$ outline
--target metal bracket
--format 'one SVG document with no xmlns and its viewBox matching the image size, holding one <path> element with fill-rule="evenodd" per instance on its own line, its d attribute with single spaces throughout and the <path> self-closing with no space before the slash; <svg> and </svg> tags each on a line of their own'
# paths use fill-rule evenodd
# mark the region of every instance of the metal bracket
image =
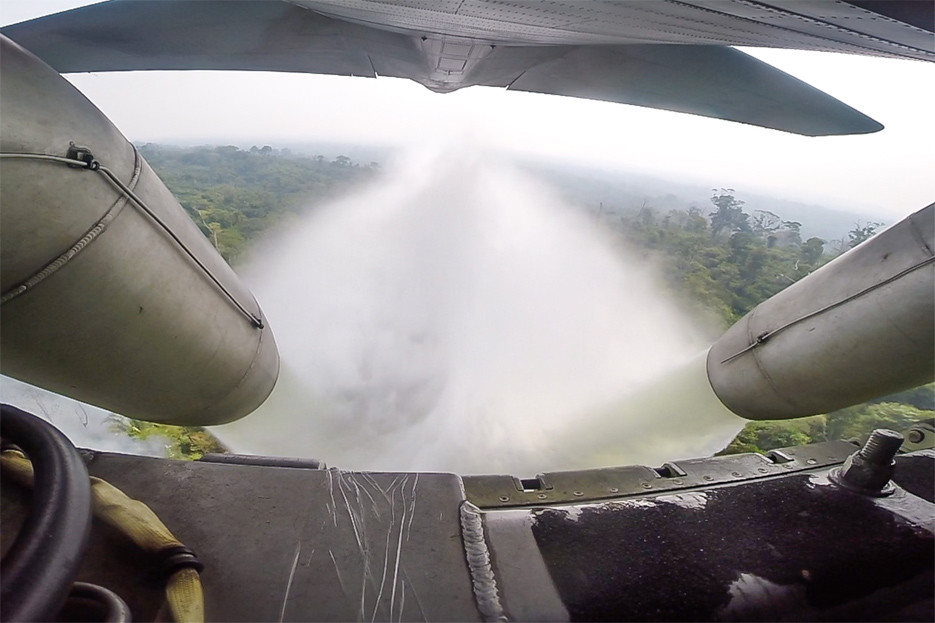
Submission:
<svg viewBox="0 0 935 623">
<path fill-rule="evenodd" d="M 488 509 L 573 503 L 639 496 L 775 476 L 792 472 L 823 468 L 841 463 L 855 451 L 855 444 L 842 441 L 832 441 L 804 446 L 783 448 L 770 452 L 768 456 L 752 453 L 689 460 L 666 463 L 661 467 L 632 466 L 539 474 L 535 479 L 520 479 L 510 475 L 474 476 L 463 477 L 467 499 L 480 508 Z"/>
<path fill-rule="evenodd" d="M 84 162 L 84 166 L 76 164 L 68 164 L 67 166 L 74 168 L 81 168 L 94 169 L 96 160 L 89 147 L 81 146 L 76 145 L 74 142 L 69 142 L 69 147 L 65 156 L 69 159 Z"/>
</svg>

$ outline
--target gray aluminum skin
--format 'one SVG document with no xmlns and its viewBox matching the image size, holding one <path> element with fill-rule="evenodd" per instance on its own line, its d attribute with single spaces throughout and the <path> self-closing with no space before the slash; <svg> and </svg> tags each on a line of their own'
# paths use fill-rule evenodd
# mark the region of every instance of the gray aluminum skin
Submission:
<svg viewBox="0 0 935 623">
<path fill-rule="evenodd" d="M 2 372 L 24 381 L 133 417 L 172 424 L 205 425 L 225 423 L 248 413 L 261 404 L 275 385 L 279 367 L 278 350 L 257 304 L 242 282 L 205 238 L 150 167 L 105 116 L 53 69 L 3 36 L 0 146 L 3 180 L 0 202 L 2 209 Z M 103 171 L 71 167 L 61 162 L 21 157 L 27 154 L 65 157 L 71 142 L 86 147 L 166 225 L 166 229 L 111 184 Z"/>
<path fill-rule="evenodd" d="M 858 447 L 841 441 L 776 450 L 771 458 L 748 454 L 675 462 L 660 470 L 637 466 L 550 475 L 557 495 L 569 484 L 583 495 L 506 506 L 498 498 L 516 494 L 512 476 L 459 477 L 453 474 L 360 472 L 240 463 L 237 455 L 224 464 L 85 452 L 88 471 L 148 505 L 205 565 L 202 575 L 206 621 L 737 621 L 932 621 L 934 453 L 929 448 L 896 457 L 893 493 L 883 498 L 864 495 L 831 483 L 827 473 Z M 136 621 L 156 620 L 166 594 L 153 570 L 158 563 L 105 525 L 95 521 L 78 579 L 108 588 L 126 601 Z M 0 552 L 10 546 L 28 510 L 28 493 L 6 480 L 0 492 Z M 651 490 L 641 485 L 641 474 L 652 480 Z"/>
<path fill-rule="evenodd" d="M 717 396 L 729 409 L 745 418 L 759 420 L 792 418 L 827 412 L 931 381 L 935 375 L 935 268 L 933 261 L 934 203 L 858 246 L 763 303 L 730 328 L 710 349 L 707 359 L 708 377 Z"/>
<path fill-rule="evenodd" d="M 176 0 L 172 2 L 119 0 L 88 6 L 9 26 L 2 31 L 61 72 L 152 70 L 234 70 L 298 72 L 411 79 L 439 93 L 477 85 L 625 103 L 735 121 L 812 136 L 876 132 L 882 125 L 826 94 L 730 46 L 777 47 L 935 60 L 930 13 L 925 3 L 898 3 L 900 11 L 878 2 L 703 0 L 662 1 L 532 0 Z"/>
</svg>

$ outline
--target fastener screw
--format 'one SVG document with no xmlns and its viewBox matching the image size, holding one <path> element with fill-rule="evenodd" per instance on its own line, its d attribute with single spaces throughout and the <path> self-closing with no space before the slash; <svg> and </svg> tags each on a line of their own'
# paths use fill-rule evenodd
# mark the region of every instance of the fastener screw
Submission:
<svg viewBox="0 0 935 623">
<path fill-rule="evenodd" d="M 876 496 L 888 495 L 896 489 L 890 480 L 893 474 L 895 463 L 894 458 L 902 444 L 904 439 L 902 434 L 888 429 L 875 429 L 862 448 L 848 457 L 840 468 L 831 470 L 828 477 L 839 486 L 867 495 Z"/>
<path fill-rule="evenodd" d="M 890 465 L 903 442 L 904 438 L 902 434 L 888 429 L 877 429 L 872 432 L 865 445 L 860 449 L 860 456 L 869 462 L 879 465 Z"/>
</svg>

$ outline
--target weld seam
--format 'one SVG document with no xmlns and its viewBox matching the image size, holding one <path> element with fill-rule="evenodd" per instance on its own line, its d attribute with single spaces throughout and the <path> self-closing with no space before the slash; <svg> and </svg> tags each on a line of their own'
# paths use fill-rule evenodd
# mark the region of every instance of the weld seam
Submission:
<svg viewBox="0 0 935 623">
<path fill-rule="evenodd" d="M 129 201 L 128 196 L 120 196 L 94 225 L 89 229 L 69 248 L 41 269 L 0 296 L 0 305 L 5 304 L 31 289 L 61 269 L 103 233 L 122 211 Z M 138 152 L 134 151 L 135 159 L 133 173 L 128 188 L 135 188 L 140 176 L 142 168 Z"/>
<path fill-rule="evenodd" d="M 501 603 L 493 570 L 491 565 L 489 551 L 485 536 L 481 510 L 469 501 L 464 501 L 460 508 L 460 520 L 465 553 L 470 573 L 477 607 L 485 621 L 508 621 Z"/>
</svg>

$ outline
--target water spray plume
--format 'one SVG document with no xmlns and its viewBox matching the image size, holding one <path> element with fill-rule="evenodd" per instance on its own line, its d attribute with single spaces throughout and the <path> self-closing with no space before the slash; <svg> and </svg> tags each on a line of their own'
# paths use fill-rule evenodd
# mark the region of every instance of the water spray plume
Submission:
<svg viewBox="0 0 935 623">
<path fill-rule="evenodd" d="M 651 268 L 635 260 L 585 213 L 566 206 L 539 181 L 523 176 L 507 164 L 460 145 L 456 148 L 422 149 L 395 164 L 367 191 L 312 212 L 301 225 L 271 240 L 244 273 L 267 312 L 281 348 L 284 369 L 274 394 L 257 412 L 238 422 L 214 429 L 235 451 L 319 458 L 344 469 L 535 473 L 544 470 L 642 462 L 658 463 L 678 457 L 710 453 L 725 445 L 743 425 L 712 397 L 710 409 L 683 381 L 685 366 L 695 365 L 703 380 L 703 335 L 663 293 Z"/>
</svg>

